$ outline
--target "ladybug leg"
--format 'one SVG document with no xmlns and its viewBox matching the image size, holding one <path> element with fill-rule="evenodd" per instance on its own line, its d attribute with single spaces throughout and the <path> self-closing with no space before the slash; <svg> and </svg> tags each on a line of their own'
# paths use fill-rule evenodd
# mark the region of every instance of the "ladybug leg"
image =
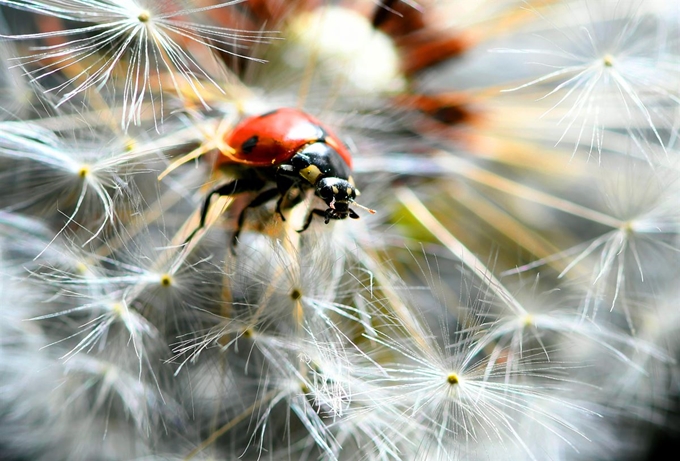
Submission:
<svg viewBox="0 0 680 461">
<path fill-rule="evenodd" d="M 328 224 L 330 220 L 330 219 L 327 212 L 326 214 L 326 211 L 319 209 L 315 209 L 311 210 L 306 219 L 305 223 L 301 229 L 296 232 L 301 233 L 305 231 L 310 225 L 312 221 L 314 215 L 316 215 L 324 217 L 326 225 L 327 224 Z"/>
<path fill-rule="evenodd" d="M 331 215 L 333 210 L 329 208 L 325 211 L 320 209 L 313 209 L 309 214 L 302 229 L 296 231 L 299 233 L 304 232 L 310 225 L 312 221 L 314 215 L 323 216 L 325 224 L 328 224 L 332 218 L 331 219 Z M 353 219 L 360 219 L 360 216 L 353 210 L 349 208 L 349 217 Z M 338 219 L 337 217 L 333 219 Z"/>
<path fill-rule="evenodd" d="M 285 194 L 281 194 L 276 204 L 276 213 L 281 217 L 282 221 L 286 221 L 281 209 L 282 203 L 285 197 Z"/>
<path fill-rule="evenodd" d="M 287 221 L 283 213 L 284 201 L 286 199 L 285 208 L 286 210 L 290 209 L 301 203 L 304 197 L 304 190 L 297 185 L 293 185 L 282 193 L 276 205 L 276 211 L 281 217 L 282 221 Z"/>
<path fill-rule="evenodd" d="M 260 190 L 264 185 L 264 182 L 258 178 L 248 178 L 250 179 L 239 180 L 235 180 L 217 188 L 208 193 L 202 206 L 199 225 L 191 233 L 184 242 L 185 244 L 192 240 L 198 231 L 205 227 L 205 223 L 213 195 L 224 196 L 232 195 L 244 192 Z"/>
<path fill-rule="evenodd" d="M 277 187 L 281 195 L 276 205 L 276 211 L 280 216 L 283 221 L 287 221 L 282 211 L 284 208 L 284 200 L 285 202 L 285 210 L 290 209 L 302 201 L 303 197 L 303 189 L 302 189 L 299 175 L 291 165 L 283 164 L 277 169 L 276 178 Z"/>
<path fill-rule="evenodd" d="M 239 215 L 236 229 L 232 238 L 232 250 L 236 245 L 243 225 L 245 220 L 245 216 L 247 209 L 257 207 L 271 200 L 279 194 L 278 188 L 273 188 L 262 192 L 245 207 L 242 210 Z"/>
</svg>

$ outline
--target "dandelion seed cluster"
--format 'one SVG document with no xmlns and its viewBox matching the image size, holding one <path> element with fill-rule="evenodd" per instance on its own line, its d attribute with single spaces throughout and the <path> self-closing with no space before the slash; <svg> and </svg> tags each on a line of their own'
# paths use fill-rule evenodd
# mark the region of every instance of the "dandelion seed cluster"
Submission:
<svg viewBox="0 0 680 461">
<path fill-rule="evenodd" d="M 0 458 L 10 460 L 507 460 L 642 460 L 653 448 L 655 429 L 672 433 L 678 395 L 680 236 L 678 127 L 680 123 L 680 10 L 674 2 L 629 0 L 376 1 L 254 0 L 0 0 L 0 335 Z M 316 195 L 288 197 L 296 205 L 278 215 L 274 201 L 249 209 L 236 244 L 231 244 L 240 213 L 256 193 L 221 196 L 210 203 L 204 228 L 194 234 L 206 194 L 244 173 L 215 160 L 234 149 L 224 141 L 240 120 L 283 107 L 303 109 L 337 132 L 353 155 L 353 175 L 365 206 L 379 211 L 358 220 L 314 221 L 308 230 L 298 233 L 311 209 L 323 206 Z"/>
</svg>

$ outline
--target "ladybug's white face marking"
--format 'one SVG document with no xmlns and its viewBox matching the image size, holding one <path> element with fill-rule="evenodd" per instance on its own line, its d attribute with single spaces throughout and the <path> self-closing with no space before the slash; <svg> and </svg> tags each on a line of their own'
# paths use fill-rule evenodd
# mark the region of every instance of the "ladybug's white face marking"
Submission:
<svg viewBox="0 0 680 461">
<path fill-rule="evenodd" d="M 335 195 L 339 194 L 339 190 L 337 186 L 332 186 L 332 190 Z"/>
<path fill-rule="evenodd" d="M 310 184 L 316 184 L 317 180 L 318 180 L 322 173 L 320 169 L 315 165 L 312 164 L 305 168 L 300 170 L 300 175 L 307 180 Z"/>
</svg>

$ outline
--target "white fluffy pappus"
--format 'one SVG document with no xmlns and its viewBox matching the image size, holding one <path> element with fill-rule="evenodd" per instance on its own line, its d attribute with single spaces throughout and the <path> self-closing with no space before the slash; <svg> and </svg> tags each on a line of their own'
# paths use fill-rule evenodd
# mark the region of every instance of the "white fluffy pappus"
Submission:
<svg viewBox="0 0 680 461">
<path fill-rule="evenodd" d="M 150 102 L 154 120 L 159 113 L 162 119 L 164 101 L 161 91 L 165 85 L 171 85 L 180 96 L 186 88 L 204 103 L 201 93 L 205 81 L 220 89 L 189 50 L 196 45 L 240 56 L 237 51 L 240 43 L 268 41 L 269 32 L 233 30 L 204 23 L 212 10 L 236 5 L 244 0 L 233 0 L 202 7 L 184 8 L 181 1 L 156 2 L 145 0 L 65 0 L 2 0 L 0 4 L 66 21 L 73 25 L 84 24 L 78 27 L 19 35 L 1 35 L 16 40 L 47 40 L 49 44 L 35 48 L 37 52 L 18 60 L 34 81 L 48 81 L 48 77 L 61 72 L 66 76 L 65 81 L 51 87 L 46 91 L 61 93 L 61 104 L 90 89 L 101 89 L 111 80 L 123 80 L 122 85 L 115 82 L 122 94 L 122 127 L 127 129 L 130 124 L 139 125 L 142 121 L 142 113 L 146 108 L 145 103 Z M 200 22 L 190 22 L 191 16 L 200 16 Z"/>
<path fill-rule="evenodd" d="M 127 149 L 119 138 L 107 145 L 95 136 L 70 139 L 37 124 L 18 122 L 3 122 L 0 127 L 0 159 L 7 163 L 3 176 L 3 204 L 6 211 L 30 211 L 43 217 L 58 229 L 55 238 L 68 228 L 84 228 L 88 236 L 83 240 L 87 243 L 95 239 L 107 225 L 113 223 L 119 206 L 134 204 L 132 188 L 129 179 L 132 172 L 143 170 L 141 157 L 145 157 L 149 154 Z"/>
<path fill-rule="evenodd" d="M 494 49 L 495 52 L 536 56 L 530 64 L 548 68 L 547 72 L 527 82 L 504 91 L 527 91 L 533 88 L 536 99 L 534 105 L 543 100 L 550 104 L 541 117 L 553 121 L 557 128 L 553 141 L 556 145 L 563 142 L 573 144 L 574 155 L 581 146 L 585 146 L 589 155 L 595 154 L 598 160 L 602 152 L 618 142 L 616 131 L 624 131 L 646 159 L 652 163 L 672 154 L 666 151 L 660 158 L 654 148 L 656 144 L 665 149 L 669 142 L 669 132 L 675 137 L 675 115 L 680 101 L 675 83 L 680 72 L 672 31 L 662 18 L 651 14 L 642 7 L 640 2 L 623 2 L 619 0 L 609 0 L 591 3 L 582 0 L 533 10 L 544 20 L 546 27 L 542 30 L 535 27 L 530 31 L 546 44 L 543 48 L 521 49 Z M 605 142 L 610 136 L 614 143 Z"/>
</svg>

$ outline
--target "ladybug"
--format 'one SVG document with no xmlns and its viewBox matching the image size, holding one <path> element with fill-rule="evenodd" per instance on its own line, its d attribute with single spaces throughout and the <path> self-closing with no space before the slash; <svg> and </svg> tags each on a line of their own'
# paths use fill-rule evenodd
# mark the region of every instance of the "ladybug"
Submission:
<svg viewBox="0 0 680 461">
<path fill-rule="evenodd" d="M 215 163 L 215 167 L 232 170 L 238 179 L 213 189 L 206 197 L 201 210 L 200 223 L 187 240 L 191 239 L 199 229 L 204 227 L 212 196 L 227 196 L 247 192 L 260 192 L 239 214 L 237 227 L 232 242 L 234 246 L 244 222 L 246 210 L 266 203 L 277 197 L 276 211 L 285 222 L 284 212 L 302 201 L 306 191 L 313 189 L 315 194 L 327 204 L 326 210 L 312 208 L 299 232 L 306 231 L 315 215 L 323 217 L 327 225 L 331 220 L 358 219 L 359 215 L 349 207 L 353 204 L 370 212 L 376 212 L 356 203 L 355 199 L 360 193 L 351 177 L 352 157 L 347 147 L 326 127 L 317 119 L 303 111 L 291 108 L 282 108 L 244 119 L 226 136 L 225 141 L 232 150 L 222 150 Z M 264 189 L 268 183 L 275 183 L 274 187 Z"/>
</svg>

